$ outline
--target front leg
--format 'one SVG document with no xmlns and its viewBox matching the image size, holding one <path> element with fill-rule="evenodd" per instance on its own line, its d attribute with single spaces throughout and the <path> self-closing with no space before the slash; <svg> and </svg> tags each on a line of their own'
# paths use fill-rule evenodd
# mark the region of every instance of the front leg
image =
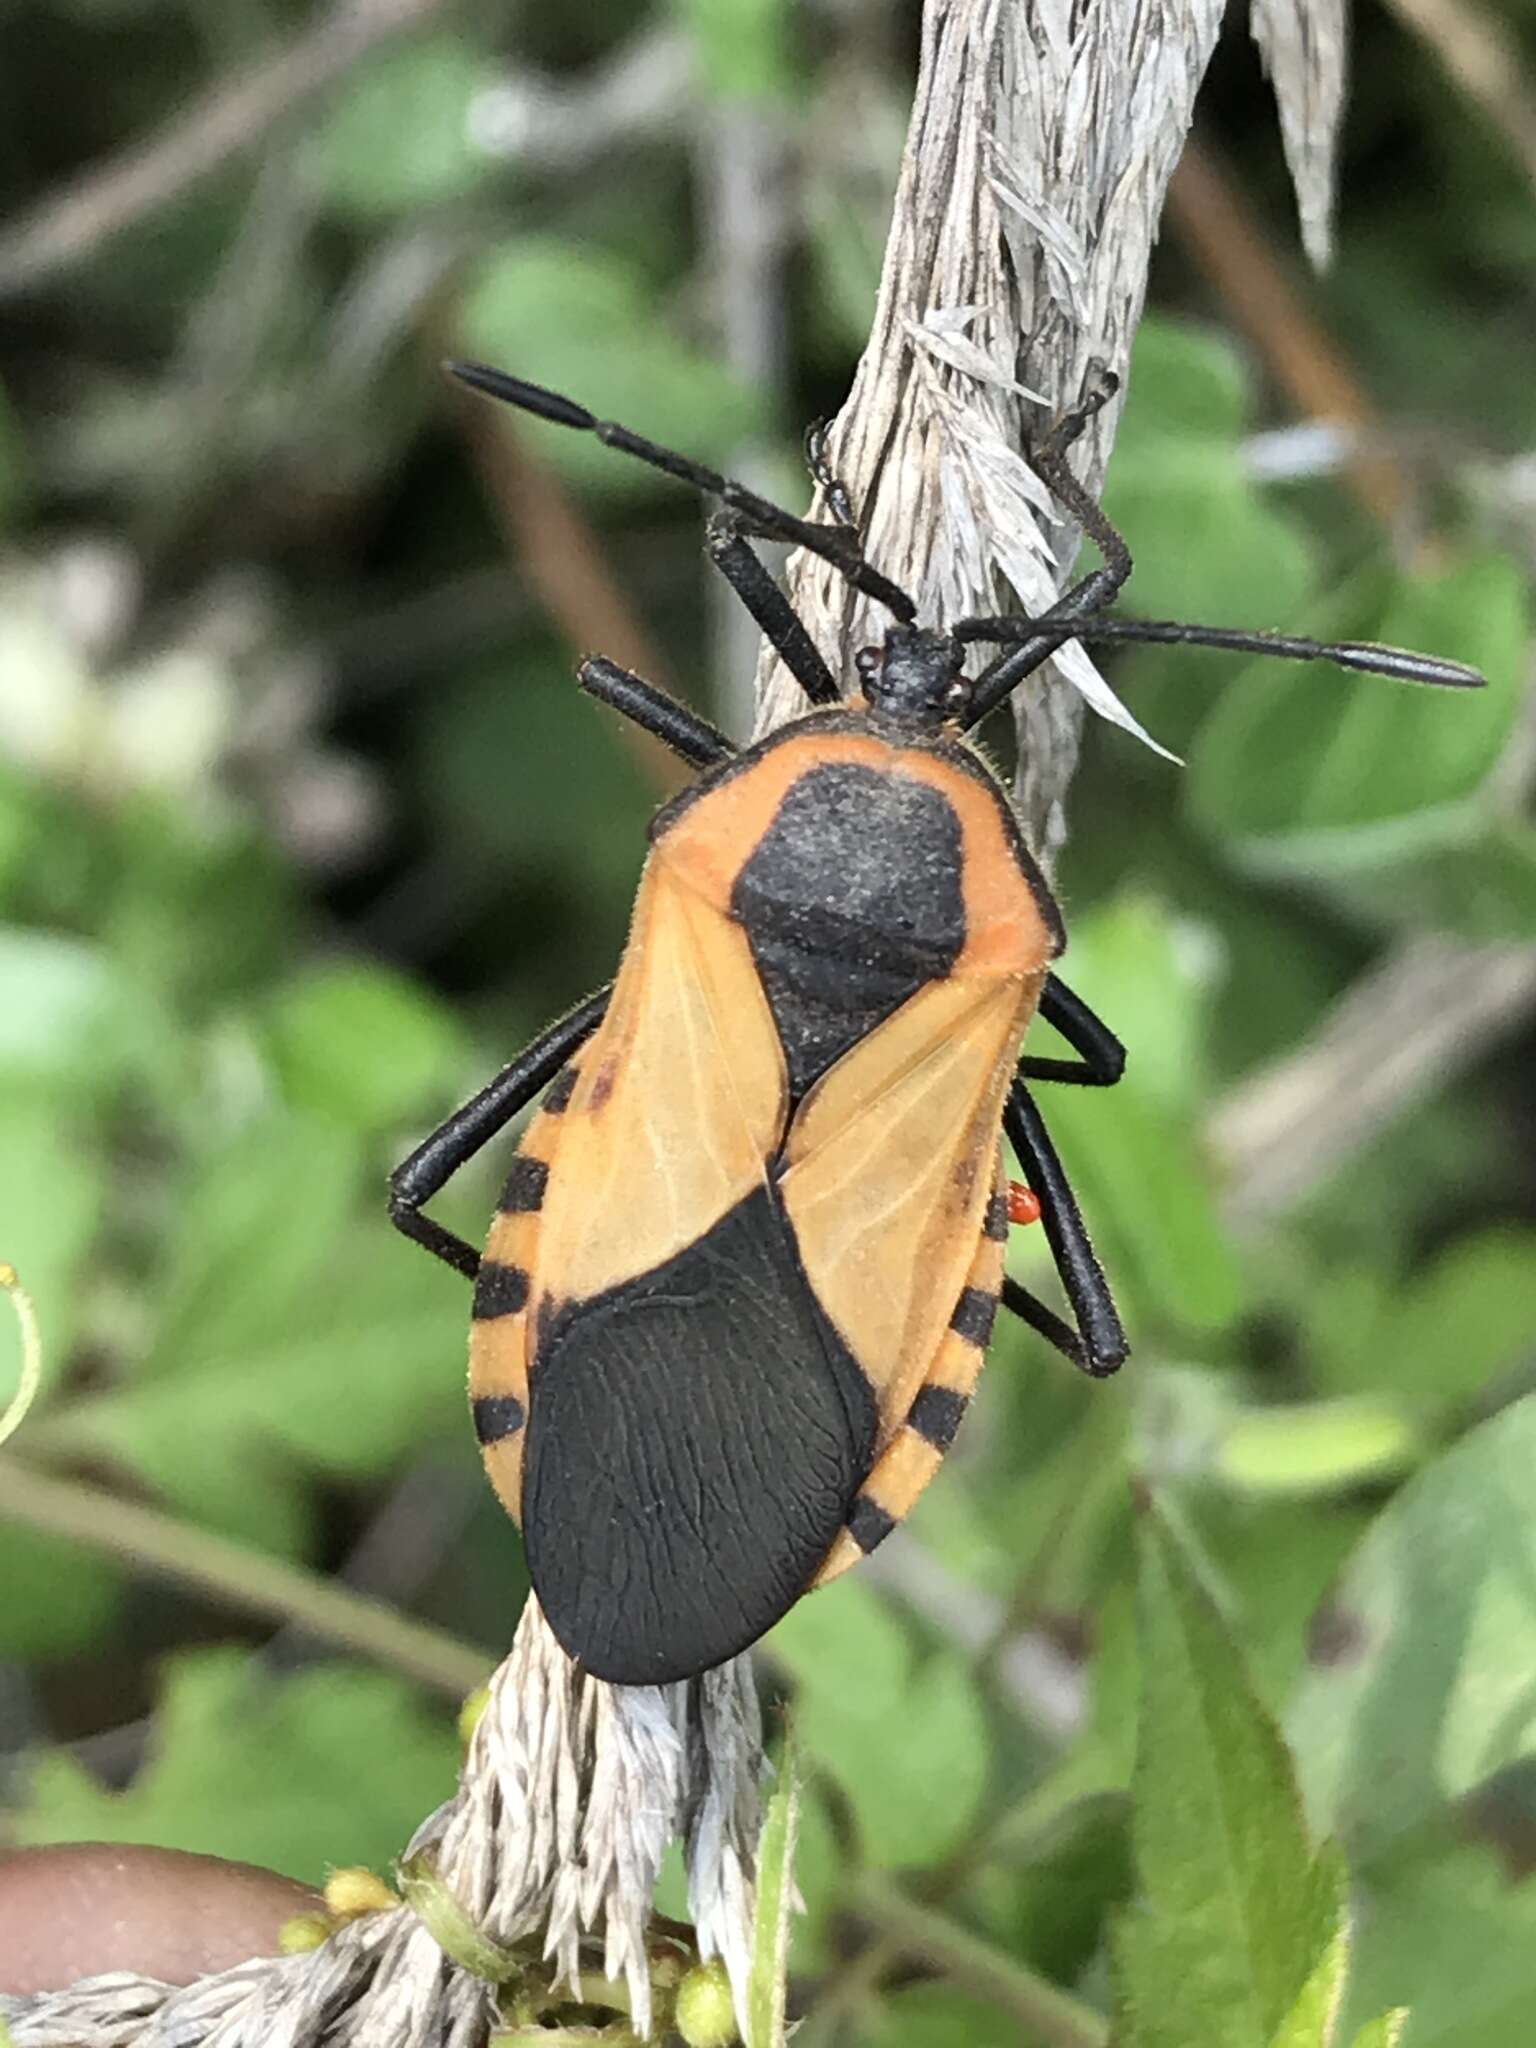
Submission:
<svg viewBox="0 0 1536 2048">
<path fill-rule="evenodd" d="M 548 1028 L 480 1092 L 445 1121 L 390 1174 L 390 1220 L 404 1234 L 472 1280 L 478 1273 L 480 1258 L 475 1249 L 423 1213 L 423 1205 L 526 1104 L 544 1087 L 599 1026 L 613 992 L 611 983 Z"/>
</svg>

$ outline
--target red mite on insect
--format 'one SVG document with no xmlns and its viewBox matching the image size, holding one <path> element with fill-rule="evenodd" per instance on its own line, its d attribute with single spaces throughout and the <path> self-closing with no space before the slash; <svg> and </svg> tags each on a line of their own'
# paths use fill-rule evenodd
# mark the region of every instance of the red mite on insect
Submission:
<svg viewBox="0 0 1536 2048">
<path fill-rule="evenodd" d="M 581 664 L 579 686 L 667 743 L 700 773 L 657 817 L 617 979 L 553 1025 L 393 1174 L 391 1215 L 405 1233 L 475 1280 L 469 1376 L 473 1419 L 493 1485 L 523 1532 L 534 1589 L 563 1647 L 591 1674 L 627 1685 L 686 1679 L 748 1648 L 801 1596 L 867 1555 L 906 1514 L 949 1450 L 978 1377 L 1000 1302 L 1088 1374 L 1113 1374 L 1128 1353 L 1120 1317 L 1034 1097 L 1033 1083 L 1112 1086 L 1125 1064 L 1118 1039 L 1055 973 L 1064 925 L 1000 782 L 965 735 L 1065 641 L 1141 640 L 1244 649 L 1458 688 L 1483 680 L 1463 665 L 1399 650 L 1106 615 L 1132 564 L 1125 543 L 1066 468 L 1065 451 L 1115 387 L 1105 376 L 1030 454 L 1032 465 L 1105 557 L 1046 614 L 921 625 L 912 599 L 864 558 L 846 493 L 811 454 L 834 522 L 812 523 L 550 391 L 476 364 L 454 369 L 473 388 L 627 452 L 721 500 L 708 552 L 807 694 L 809 711 L 745 750 L 652 685 L 598 656 Z M 881 645 L 859 651 L 849 694 L 749 544 L 757 536 L 812 549 L 894 618 Z M 542 1089 L 544 1099 L 519 1143 L 482 1256 L 423 1212 L 426 1200 Z M 1004 1272 L 1008 1227 L 1039 1220 L 1066 1297 L 1070 1322 Z M 1023 1036 L 1037 1013 L 1058 1029 L 1073 1058 L 1022 1054 Z M 976 641 L 1003 649 L 974 679 L 961 666 Z M 1028 1185 L 1006 1178 L 1005 1133 Z"/>
</svg>

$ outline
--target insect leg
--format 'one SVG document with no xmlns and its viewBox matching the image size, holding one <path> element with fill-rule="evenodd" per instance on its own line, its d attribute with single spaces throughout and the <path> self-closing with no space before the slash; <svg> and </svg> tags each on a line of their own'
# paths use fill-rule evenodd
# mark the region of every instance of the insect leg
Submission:
<svg viewBox="0 0 1536 2048">
<path fill-rule="evenodd" d="M 633 723 L 655 736 L 694 767 L 707 768 L 731 757 L 738 749 L 719 729 L 661 689 L 603 656 L 585 658 L 577 670 L 577 684 L 584 692 L 618 710 Z"/>
<path fill-rule="evenodd" d="M 827 443 L 830 423 L 824 419 L 814 422 L 806 431 L 804 437 L 805 461 L 813 480 L 822 492 L 834 521 L 845 527 L 856 528 L 858 524 L 851 497 L 845 484 L 832 468 L 827 452 Z"/>
<path fill-rule="evenodd" d="M 1103 369 L 1087 385 L 1076 407 L 1063 414 L 1033 449 L 1025 451 L 1028 462 L 1105 558 L 1101 566 L 1081 578 L 1051 609 L 1032 623 L 1036 629 L 1027 640 L 1002 652 L 976 679 L 964 729 L 972 729 L 1017 685 L 1075 635 L 1067 629 L 1069 621 L 1085 619 L 1108 608 L 1132 572 L 1132 557 L 1126 541 L 1066 464 L 1066 451 L 1118 389 L 1119 379 Z M 983 638 L 986 621 L 969 620 L 954 628 L 957 639 Z"/>
<path fill-rule="evenodd" d="M 1028 1182 L 1041 1204 L 1041 1220 L 1077 1326 L 1075 1331 L 1019 1284 L 1005 1279 L 1002 1302 L 1040 1333 L 1072 1362 L 1096 1378 L 1110 1375 L 1120 1367 L 1129 1349 L 1120 1318 L 1059 1158 L 1024 1082 L 1015 1079 L 1005 1105 L 1003 1123 Z"/>
<path fill-rule="evenodd" d="M 841 694 L 831 672 L 789 600 L 743 536 L 740 522 L 728 515 L 710 520 L 706 544 L 710 557 L 814 704 L 839 703 Z"/>
<path fill-rule="evenodd" d="M 829 562 L 859 591 L 886 606 L 904 623 L 911 624 L 917 615 L 915 601 L 863 557 L 857 533 L 841 522 L 827 523 L 804 520 L 765 499 L 741 483 L 633 432 L 619 423 L 600 420 L 586 408 L 560 394 L 477 362 L 454 362 L 445 366 L 459 381 L 499 401 L 575 430 L 593 433 L 605 445 L 628 454 L 706 494 L 716 496 L 741 516 L 749 531 L 807 549 Z"/>
<path fill-rule="evenodd" d="M 423 1213 L 423 1205 L 535 1095 L 599 1026 L 613 992 L 610 983 L 546 1030 L 484 1088 L 433 1132 L 390 1176 L 390 1219 L 403 1234 L 473 1280 L 481 1263 L 475 1249 Z"/>
<path fill-rule="evenodd" d="M 1105 566 L 1084 582 L 1097 585 L 1091 606 L 1081 606 L 1079 611 L 1107 607 L 1132 572 L 1132 557 L 1125 539 L 1067 465 L 1065 453 L 1119 388 L 1119 379 L 1101 367 L 1086 385 L 1077 405 L 1059 417 L 1035 448 L 1026 451 L 1026 459 L 1100 551 Z"/>
<path fill-rule="evenodd" d="M 1126 1056 L 1124 1046 L 1087 1004 L 1053 974 L 1047 976 L 1038 1007 L 1040 1014 L 1062 1034 L 1081 1058 L 1075 1061 L 1025 1057 L 1016 1069 L 1021 1079 L 1066 1082 L 1087 1086 L 1111 1087 L 1122 1078 Z"/>
</svg>

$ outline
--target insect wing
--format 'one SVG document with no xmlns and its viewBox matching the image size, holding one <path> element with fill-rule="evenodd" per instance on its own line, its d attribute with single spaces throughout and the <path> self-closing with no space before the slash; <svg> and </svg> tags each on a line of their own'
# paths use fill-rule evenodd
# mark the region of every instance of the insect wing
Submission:
<svg viewBox="0 0 1536 2048">
<path fill-rule="evenodd" d="M 621 1683 L 661 1683 L 712 1667 L 757 1638 L 803 1591 L 828 1553 L 873 1454 L 877 1417 L 873 1393 L 815 1303 L 769 1171 L 787 1115 L 783 1054 L 744 934 L 728 918 L 652 864 L 608 1019 L 580 1063 L 542 1216 L 532 1308 L 532 1363 L 521 1503 L 530 1574 L 551 1626 L 571 1655 L 597 1675 Z"/>
<path fill-rule="evenodd" d="M 836 1065 L 808 1095 L 791 1128 L 781 1192 L 813 1291 L 877 1394 L 882 1448 L 899 1428 L 927 1374 L 966 1287 L 995 1179 L 1002 1105 L 1025 1025 L 1035 1006 L 1039 975 L 951 977 L 927 986 Z"/>
<path fill-rule="evenodd" d="M 766 1162 L 778 1144 L 786 1109 L 785 1068 L 769 1008 L 744 934 L 652 862 L 642 883 L 626 953 L 607 1017 L 586 1053 L 563 1121 L 558 1168 L 544 1206 L 534 1304 L 535 1320 L 651 1271 L 700 1238 L 720 1217 L 763 1182 Z"/>
</svg>

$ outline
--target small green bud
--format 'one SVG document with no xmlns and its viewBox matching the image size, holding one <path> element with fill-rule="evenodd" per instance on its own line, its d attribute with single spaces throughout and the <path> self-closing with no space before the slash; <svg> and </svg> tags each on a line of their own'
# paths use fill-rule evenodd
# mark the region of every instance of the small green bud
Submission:
<svg viewBox="0 0 1536 2048">
<path fill-rule="evenodd" d="M 467 1752 L 471 1740 L 489 1702 L 490 1694 L 489 1684 L 483 1684 L 464 1697 L 457 1718 L 457 1731 L 461 1749 Z"/>
<path fill-rule="evenodd" d="M 278 1939 L 279 1951 L 284 1956 L 310 1952 L 321 1947 L 334 1930 L 334 1924 L 326 1913 L 314 1912 L 293 1916 L 280 1927 Z"/>
<path fill-rule="evenodd" d="M 673 2021 L 674 2028 L 688 2048 L 727 2048 L 738 2039 L 734 2005 L 729 1977 L 722 1961 L 717 1957 L 688 1971 L 678 1986 Z"/>
<path fill-rule="evenodd" d="M 474 1975 L 498 1986 L 517 1982 L 523 1973 L 518 1957 L 483 1933 L 440 1877 L 430 1856 L 424 1853 L 398 1865 L 399 1892 L 405 1904 L 415 1913 L 450 1959 Z"/>
<path fill-rule="evenodd" d="M 350 1866 L 333 1869 L 326 1880 L 324 1895 L 329 1914 L 338 1922 L 349 1921 L 370 1912 L 392 1909 L 400 1904 L 399 1898 L 382 1879 L 366 1867 Z"/>
</svg>

